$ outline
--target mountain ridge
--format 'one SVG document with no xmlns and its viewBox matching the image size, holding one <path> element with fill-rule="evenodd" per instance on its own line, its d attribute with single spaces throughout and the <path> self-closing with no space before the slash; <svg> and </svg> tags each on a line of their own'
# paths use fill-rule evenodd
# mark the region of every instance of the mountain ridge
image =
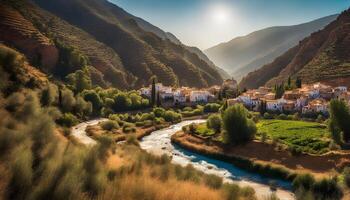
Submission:
<svg viewBox="0 0 350 200">
<path fill-rule="evenodd" d="M 245 75 L 263 65 L 273 61 L 278 56 L 297 44 L 301 40 L 315 31 L 321 29 L 336 18 L 337 15 L 331 15 L 308 22 L 300 24 L 288 26 L 275 26 L 255 31 L 244 36 L 237 37 L 227 42 L 219 44 L 204 51 L 207 56 L 216 64 L 222 67 L 237 79 L 241 79 Z"/>
<path fill-rule="evenodd" d="M 295 78 L 300 77 L 304 83 L 323 82 L 335 85 L 343 84 L 344 85 L 350 86 L 350 8 L 340 14 L 335 21 L 332 22 L 323 29 L 313 33 L 308 37 L 299 42 L 299 44 L 290 49 L 272 62 L 253 72 L 250 72 L 240 83 L 240 87 L 251 88 L 255 88 L 263 85 L 272 86 L 284 82 L 290 77 Z"/>
</svg>

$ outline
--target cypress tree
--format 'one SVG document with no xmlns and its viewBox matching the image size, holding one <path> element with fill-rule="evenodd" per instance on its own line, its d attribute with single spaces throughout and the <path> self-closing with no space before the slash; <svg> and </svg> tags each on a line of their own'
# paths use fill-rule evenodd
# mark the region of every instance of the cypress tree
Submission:
<svg viewBox="0 0 350 200">
<path fill-rule="evenodd" d="M 155 82 L 155 78 L 153 78 L 152 81 L 151 96 L 151 105 L 154 106 L 156 102 L 156 89 Z"/>
<path fill-rule="evenodd" d="M 161 100 L 160 95 L 158 90 L 157 95 L 157 107 L 160 107 L 161 105 Z"/>
</svg>

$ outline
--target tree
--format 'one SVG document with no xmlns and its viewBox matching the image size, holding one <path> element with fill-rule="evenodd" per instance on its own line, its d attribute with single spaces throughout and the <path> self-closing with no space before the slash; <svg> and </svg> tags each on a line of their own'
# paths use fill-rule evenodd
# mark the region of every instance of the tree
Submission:
<svg viewBox="0 0 350 200">
<path fill-rule="evenodd" d="M 284 83 L 283 83 L 279 85 L 275 85 L 275 98 L 278 99 L 282 97 L 285 91 L 284 87 Z"/>
<path fill-rule="evenodd" d="M 344 142 L 350 142 L 350 128 L 349 124 L 350 120 L 350 113 L 349 108 L 344 101 L 335 99 L 330 102 L 330 117 L 329 128 L 332 134 L 333 138 L 342 134 Z M 338 142 L 340 141 L 335 141 Z"/>
<path fill-rule="evenodd" d="M 262 100 L 260 104 L 260 113 L 262 117 L 267 111 L 267 105 L 266 101 Z"/>
<path fill-rule="evenodd" d="M 159 92 L 157 92 L 157 107 L 160 107 L 161 105 L 161 100 Z"/>
<path fill-rule="evenodd" d="M 210 115 L 207 121 L 207 127 L 212 129 L 216 132 L 214 133 L 219 133 L 221 130 L 222 119 L 221 119 L 220 115 L 216 114 L 211 114 L 213 115 Z"/>
<path fill-rule="evenodd" d="M 57 86 L 53 84 L 49 84 L 42 92 L 41 97 L 41 104 L 44 106 L 49 106 L 56 102 L 57 102 L 58 94 L 58 90 Z"/>
<path fill-rule="evenodd" d="M 116 95 L 114 101 L 115 101 L 114 110 L 117 111 L 124 111 L 128 109 L 129 109 L 132 104 L 131 100 L 130 99 L 125 93 L 120 93 Z"/>
<path fill-rule="evenodd" d="M 68 83 L 70 88 L 75 91 L 76 94 L 81 92 L 84 90 L 86 90 L 91 89 L 92 85 L 90 76 L 89 72 L 87 68 L 84 68 L 84 70 L 78 70 L 66 76 L 66 79 Z"/>
<path fill-rule="evenodd" d="M 66 88 L 62 90 L 62 111 L 67 113 L 68 112 L 72 112 L 76 103 L 73 92 L 67 88 Z"/>
<path fill-rule="evenodd" d="M 156 89 L 155 82 L 155 78 L 153 78 L 152 81 L 151 96 L 151 105 L 154 106 L 156 102 Z"/>
<path fill-rule="evenodd" d="M 289 75 L 288 79 L 288 83 L 287 81 L 288 88 L 291 88 L 291 83 L 292 85 L 291 78 Z"/>
<path fill-rule="evenodd" d="M 297 77 L 296 82 L 296 86 L 297 88 L 301 88 L 302 86 L 302 81 L 300 77 Z"/>
<path fill-rule="evenodd" d="M 102 100 L 98 94 L 97 94 L 95 90 L 84 90 L 82 94 L 84 98 L 85 101 L 87 101 L 91 102 L 92 106 L 92 111 L 94 115 L 98 115 L 100 112 L 103 104 Z"/>
<path fill-rule="evenodd" d="M 246 142 L 254 138 L 254 136 L 256 132 L 256 127 L 254 122 L 250 119 L 248 119 L 248 112 L 246 108 L 241 104 L 237 104 L 235 105 L 230 107 L 226 109 L 226 110 L 223 114 L 223 125 L 224 131 L 222 132 L 222 136 L 224 143 L 238 144 L 244 142 Z"/>
</svg>

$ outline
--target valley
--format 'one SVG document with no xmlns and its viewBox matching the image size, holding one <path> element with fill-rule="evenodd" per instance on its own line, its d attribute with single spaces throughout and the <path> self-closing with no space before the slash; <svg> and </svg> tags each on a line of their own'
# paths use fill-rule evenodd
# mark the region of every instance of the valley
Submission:
<svg viewBox="0 0 350 200">
<path fill-rule="evenodd" d="M 150 0 L 142 1 L 76 0 L 3 0 L 0 7 L 0 199 L 11 200 L 71 199 L 178 200 L 348 200 L 350 196 L 350 50 L 350 10 L 337 2 L 333 4 L 322 2 L 316 4 L 285 1 L 282 6 L 289 5 L 290 9 L 277 20 L 272 14 L 279 9 L 266 0 L 270 10 L 254 9 L 259 3 L 245 2 L 168 1 Z M 215 41 L 223 41 L 229 34 L 237 30 L 250 33 L 201 51 Z M 253 11 L 261 14 L 259 20 L 248 17 Z M 343 12 L 331 15 L 333 5 Z M 323 7 L 323 9 L 310 9 L 310 5 Z M 279 19 L 286 26 L 275 26 Z M 297 16 L 298 10 L 306 11 L 302 16 Z M 198 47 L 191 45 L 200 42 Z"/>
</svg>

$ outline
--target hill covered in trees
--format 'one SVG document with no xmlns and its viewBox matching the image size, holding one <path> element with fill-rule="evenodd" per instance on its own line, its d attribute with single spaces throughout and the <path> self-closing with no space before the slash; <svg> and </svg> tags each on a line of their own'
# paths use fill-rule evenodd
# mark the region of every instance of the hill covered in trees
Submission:
<svg viewBox="0 0 350 200">
<path fill-rule="evenodd" d="M 94 83 L 103 87 L 108 86 L 113 86 L 121 89 L 138 87 L 149 84 L 151 77 L 155 76 L 166 85 L 180 85 L 196 87 L 204 87 L 222 83 L 222 78 L 215 66 L 200 58 L 197 54 L 190 51 L 183 45 L 160 36 L 149 31 L 144 27 L 152 27 L 156 30 L 161 30 L 139 18 L 134 17 L 115 5 L 106 1 L 89 0 L 85 1 L 80 0 L 66 1 L 61 0 L 47 1 L 36 0 L 32 1 L 22 0 L 18 1 L 8 0 L 1 5 L 2 15 L 0 20 L 1 32 L 0 40 L 6 44 L 14 47 L 26 55 L 32 64 L 49 74 L 53 74 L 60 79 L 64 79 L 69 74 L 86 66 L 90 69 Z M 10 30 L 12 34 L 5 31 Z M 34 33 L 38 36 L 33 37 Z"/>
<path fill-rule="evenodd" d="M 272 86 L 278 83 L 285 82 L 290 76 L 295 78 L 299 77 L 306 83 L 310 83 L 320 81 L 336 85 L 350 85 L 350 17 L 350 11 L 349 9 L 340 14 L 337 19 L 328 25 L 322 30 L 313 33 L 308 37 L 303 40 L 296 46 L 290 49 L 285 53 L 277 58 L 272 62 L 249 74 L 241 81 L 240 86 L 246 88 L 255 88 L 264 85 Z"/>
<path fill-rule="evenodd" d="M 231 74 L 235 79 L 239 80 L 249 73 L 268 63 L 272 62 L 272 61 L 290 48 L 298 44 L 298 42 L 308 36 L 313 32 L 317 31 L 323 28 L 332 21 L 336 19 L 337 15 L 333 15 L 325 17 L 313 21 L 301 24 L 289 26 L 279 26 L 271 27 L 256 31 L 245 36 L 235 38 L 229 42 L 223 43 L 208 49 L 204 51 L 213 62 Z"/>
</svg>

